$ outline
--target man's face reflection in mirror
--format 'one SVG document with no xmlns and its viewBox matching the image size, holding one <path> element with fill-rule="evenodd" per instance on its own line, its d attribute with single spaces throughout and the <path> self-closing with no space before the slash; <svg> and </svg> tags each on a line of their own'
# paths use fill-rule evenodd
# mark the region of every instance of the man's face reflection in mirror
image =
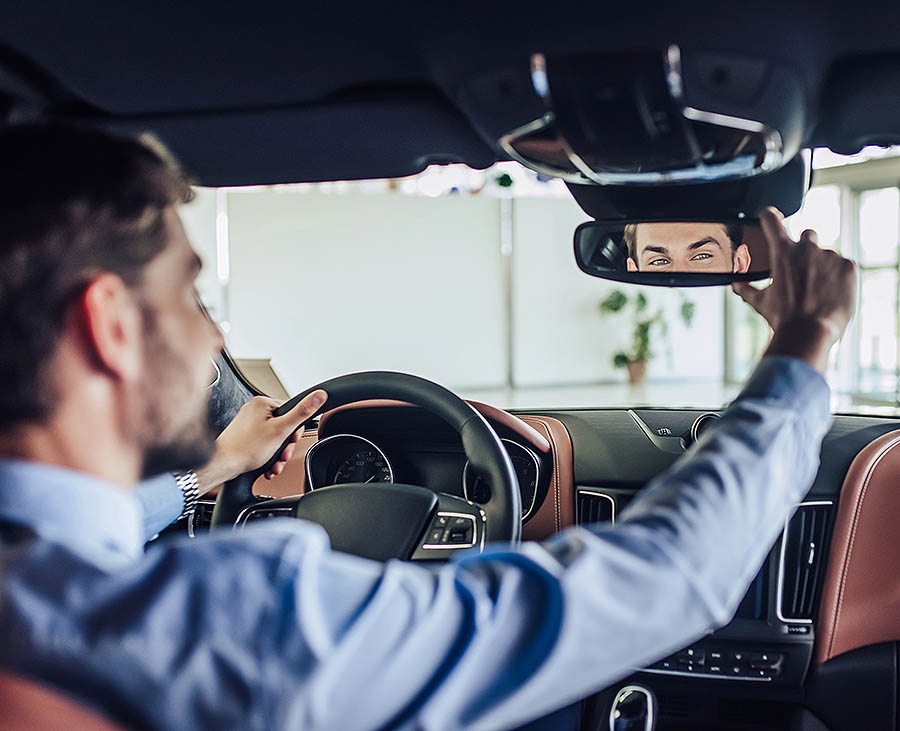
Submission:
<svg viewBox="0 0 900 731">
<path fill-rule="evenodd" d="M 624 240 L 628 249 L 627 270 L 631 272 L 687 272 L 710 273 L 745 273 L 749 271 L 751 260 L 749 248 L 743 241 L 743 226 L 739 224 L 692 222 L 666 223 L 631 223 L 625 227 Z"/>
</svg>

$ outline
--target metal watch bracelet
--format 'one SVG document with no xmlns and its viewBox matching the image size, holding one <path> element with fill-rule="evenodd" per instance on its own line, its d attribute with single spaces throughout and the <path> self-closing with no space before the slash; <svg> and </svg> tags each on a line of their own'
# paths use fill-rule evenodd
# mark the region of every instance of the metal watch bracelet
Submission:
<svg viewBox="0 0 900 731">
<path fill-rule="evenodd" d="M 199 496 L 199 484 L 196 472 L 192 471 L 174 473 L 175 482 L 181 490 L 183 495 L 183 509 L 179 519 L 192 514 L 194 512 Z"/>
</svg>

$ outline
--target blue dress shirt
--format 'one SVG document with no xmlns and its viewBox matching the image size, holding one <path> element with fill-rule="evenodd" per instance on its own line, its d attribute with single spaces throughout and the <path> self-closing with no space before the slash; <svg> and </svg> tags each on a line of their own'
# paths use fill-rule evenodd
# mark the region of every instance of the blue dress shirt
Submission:
<svg viewBox="0 0 900 731">
<path fill-rule="evenodd" d="M 382 564 L 332 551 L 321 527 L 301 520 L 274 520 L 239 531 L 218 531 L 206 538 L 177 540 L 142 551 L 153 500 L 60 468 L 9 461 L 0 463 L 0 665 L 58 687 L 134 726 L 171 729 L 500 729 L 512 727 L 591 694 L 728 622 L 787 518 L 815 477 L 821 440 L 831 423 L 828 387 L 820 375 L 804 363 L 788 358 L 767 358 L 726 413 L 683 458 L 640 493 L 615 526 L 572 527 L 546 543 L 491 547 L 483 554 L 468 552 L 439 567 L 396 561 Z"/>
</svg>

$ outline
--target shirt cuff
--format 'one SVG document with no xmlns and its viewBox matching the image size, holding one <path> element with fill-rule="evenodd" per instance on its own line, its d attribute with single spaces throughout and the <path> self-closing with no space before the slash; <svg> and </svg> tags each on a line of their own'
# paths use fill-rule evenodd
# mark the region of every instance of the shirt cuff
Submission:
<svg viewBox="0 0 900 731">
<path fill-rule="evenodd" d="M 157 476 L 144 480 L 135 487 L 134 494 L 138 501 L 141 513 L 141 520 L 145 542 L 151 539 L 180 517 L 184 508 L 184 493 L 178 485 L 174 476 L 170 474 L 162 474 Z"/>
</svg>

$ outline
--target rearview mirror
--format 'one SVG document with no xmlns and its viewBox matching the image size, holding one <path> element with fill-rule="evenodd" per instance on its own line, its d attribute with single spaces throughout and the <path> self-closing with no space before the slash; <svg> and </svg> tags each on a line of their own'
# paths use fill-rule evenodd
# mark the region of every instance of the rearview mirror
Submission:
<svg viewBox="0 0 900 731">
<path fill-rule="evenodd" d="M 656 220 L 606 221 L 593 221 L 582 224 L 576 229 L 574 240 L 576 260 L 581 271 L 596 277 L 657 286 L 707 286 L 762 279 L 769 277 L 768 245 L 757 220 L 723 220 L 661 221 Z"/>
</svg>

